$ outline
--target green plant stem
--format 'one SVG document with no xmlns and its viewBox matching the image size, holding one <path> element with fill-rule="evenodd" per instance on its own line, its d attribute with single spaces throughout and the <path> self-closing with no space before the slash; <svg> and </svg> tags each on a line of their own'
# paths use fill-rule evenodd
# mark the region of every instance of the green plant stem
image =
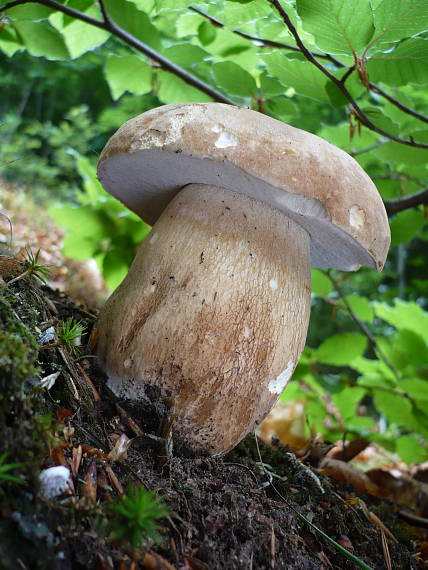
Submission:
<svg viewBox="0 0 428 570">
<path fill-rule="evenodd" d="M 332 282 L 334 287 L 342 300 L 349 314 L 354 321 L 363 333 L 369 340 L 384 362 L 393 373 L 396 379 L 400 381 L 400 375 L 395 367 L 379 345 L 376 339 L 369 329 L 357 316 L 352 309 L 341 287 L 336 279 L 328 272 L 327 274 Z"/>
</svg>

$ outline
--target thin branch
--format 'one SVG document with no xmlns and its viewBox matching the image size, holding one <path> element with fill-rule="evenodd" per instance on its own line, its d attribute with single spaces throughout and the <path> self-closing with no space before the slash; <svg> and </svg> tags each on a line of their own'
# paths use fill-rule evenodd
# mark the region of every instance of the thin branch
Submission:
<svg viewBox="0 0 428 570">
<path fill-rule="evenodd" d="M 53 0 L 15 0 L 10 2 L 5 5 L 0 7 L 0 13 L 16 6 L 32 3 L 33 4 L 40 4 L 62 12 L 65 14 L 85 22 L 96 27 L 101 28 L 107 30 L 103 22 L 84 13 L 69 7 L 69 6 L 61 4 Z"/>
<path fill-rule="evenodd" d="M 355 65 L 349 67 L 345 73 L 340 80 L 341 83 L 344 84 L 348 78 L 353 72 L 355 69 Z"/>
<path fill-rule="evenodd" d="M 371 90 L 380 95 L 386 99 L 391 103 L 397 107 L 402 111 L 417 118 L 423 122 L 428 123 L 428 116 L 426 116 L 405 105 L 384 91 L 377 85 L 369 81 L 369 85 Z"/>
<path fill-rule="evenodd" d="M 275 41 L 265 38 L 263 38 L 249 34 L 238 29 L 233 29 L 232 32 L 237 35 L 246 39 L 257 42 L 263 47 L 274 47 L 282 49 L 288 49 L 288 50 L 300 53 L 302 51 L 298 47 L 280 42 Z M 214 27 L 220 28 L 224 28 L 225 24 L 213 16 L 194 6 L 190 5 L 188 9 L 207 19 Z M 346 66 L 344 64 L 329 54 L 317 53 L 313 53 L 314 57 L 331 61 L 335 65 L 341 68 Z"/>
<path fill-rule="evenodd" d="M 384 352 L 380 346 L 370 330 L 365 324 L 364 322 L 359 319 L 352 309 L 341 287 L 336 279 L 328 271 L 328 275 L 334 286 L 339 296 L 343 302 L 349 314 L 354 321 L 363 333 L 369 340 L 381 358 L 388 367 L 392 372 L 397 380 L 399 380 L 400 376 L 398 372 L 388 357 Z"/>
<path fill-rule="evenodd" d="M 388 141 L 384 139 L 380 139 L 380 140 L 373 144 L 366 147 L 365 147 L 351 151 L 350 152 L 349 154 L 353 157 L 369 152 L 382 146 L 388 142 Z"/>
<path fill-rule="evenodd" d="M 369 82 L 370 89 L 386 99 L 402 111 L 415 117 L 424 122 L 428 122 L 428 117 L 416 111 L 405 105 L 384 91 L 376 83 Z M 231 31 L 239 36 L 252 41 L 258 42 L 263 47 L 275 47 L 281 49 L 287 49 L 294 52 L 302 52 L 301 48 L 291 45 L 256 36 L 235 29 Z M 188 9 L 200 15 L 205 18 L 216 27 L 221 28 L 225 27 L 224 23 L 219 20 L 215 17 L 194 6 L 190 5 Z M 311 52 L 315 58 L 329 60 L 338 68 L 345 68 L 345 64 L 330 54 Z M 344 75 L 340 80 L 343 85 L 355 69 L 355 64 L 347 69 Z"/>
<path fill-rule="evenodd" d="M 354 113 L 361 123 L 371 130 L 376 132 L 393 141 L 410 146 L 418 148 L 428 148 L 428 143 L 415 142 L 412 138 L 409 140 L 393 135 L 376 126 L 362 110 L 343 83 L 338 79 L 326 68 L 320 63 L 306 47 L 302 41 L 297 31 L 288 15 L 278 0 L 268 0 L 276 9 L 284 21 L 287 27 L 295 39 L 297 45 L 308 60 L 331 81 L 335 84 L 351 104 Z"/>
<path fill-rule="evenodd" d="M 384 201 L 384 203 L 388 216 L 392 216 L 392 215 L 407 209 L 416 207 L 420 205 L 428 206 L 428 187 L 413 194 L 406 196 L 402 198 Z"/>
<path fill-rule="evenodd" d="M 124 30 L 119 26 L 107 15 L 104 8 L 104 20 L 102 21 L 91 17 L 79 11 L 62 4 L 54 0 L 15 0 L 5 5 L 0 7 L 0 13 L 15 6 L 26 4 L 39 4 L 51 8 L 96 27 L 105 30 L 109 32 L 148 57 L 159 64 L 161 68 L 174 74 L 182 79 L 188 84 L 193 86 L 213 98 L 215 101 L 236 106 L 236 102 L 221 93 L 208 84 L 179 66 L 146 44 L 142 42 Z"/>
</svg>

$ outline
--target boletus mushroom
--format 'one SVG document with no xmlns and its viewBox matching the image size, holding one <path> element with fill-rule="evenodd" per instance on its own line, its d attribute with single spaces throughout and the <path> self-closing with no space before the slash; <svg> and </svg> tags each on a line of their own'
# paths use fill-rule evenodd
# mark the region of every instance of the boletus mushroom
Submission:
<svg viewBox="0 0 428 570">
<path fill-rule="evenodd" d="M 142 244 L 126 278 L 105 304 L 97 323 L 97 355 L 110 387 L 119 397 L 142 402 L 155 386 L 160 399 L 168 403 L 174 443 L 194 453 L 220 455 L 231 449 L 267 415 L 290 379 L 304 347 L 310 312 L 311 286 L 311 266 L 352 271 L 363 265 L 382 270 L 391 238 L 385 209 L 374 184 L 352 157 L 318 137 L 251 110 L 214 103 L 173 104 L 153 109 L 125 123 L 110 139 L 99 158 L 98 176 L 105 189 L 154 227 Z"/>
</svg>

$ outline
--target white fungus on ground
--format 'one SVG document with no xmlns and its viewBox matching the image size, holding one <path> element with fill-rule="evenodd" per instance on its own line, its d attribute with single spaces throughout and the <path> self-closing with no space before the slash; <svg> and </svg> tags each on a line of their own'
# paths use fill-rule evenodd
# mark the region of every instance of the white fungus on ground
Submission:
<svg viewBox="0 0 428 570">
<path fill-rule="evenodd" d="M 48 499 L 52 499 L 62 494 L 69 489 L 71 489 L 72 484 L 70 470 L 63 466 L 54 466 L 56 467 L 51 467 L 42 471 L 40 475 L 40 481 L 41 485 L 39 493 Z"/>
</svg>

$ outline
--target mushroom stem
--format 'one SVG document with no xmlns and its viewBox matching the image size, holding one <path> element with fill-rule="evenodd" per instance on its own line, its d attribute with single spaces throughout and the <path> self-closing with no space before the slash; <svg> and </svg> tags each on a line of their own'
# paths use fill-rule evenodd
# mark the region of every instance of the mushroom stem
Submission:
<svg viewBox="0 0 428 570">
<path fill-rule="evenodd" d="M 263 203 L 238 193 L 212 186 L 192 184 L 182 189 L 166 208 L 141 246 L 127 277 L 106 303 L 99 317 L 97 353 L 107 375 L 110 387 L 120 396 L 137 400 L 145 399 L 148 386 L 157 387 L 162 398 L 171 404 L 172 433 L 175 444 L 193 452 L 220 455 L 229 450 L 264 418 L 278 398 L 292 374 L 304 347 L 310 311 L 310 250 L 308 233 L 282 213 Z"/>
</svg>

